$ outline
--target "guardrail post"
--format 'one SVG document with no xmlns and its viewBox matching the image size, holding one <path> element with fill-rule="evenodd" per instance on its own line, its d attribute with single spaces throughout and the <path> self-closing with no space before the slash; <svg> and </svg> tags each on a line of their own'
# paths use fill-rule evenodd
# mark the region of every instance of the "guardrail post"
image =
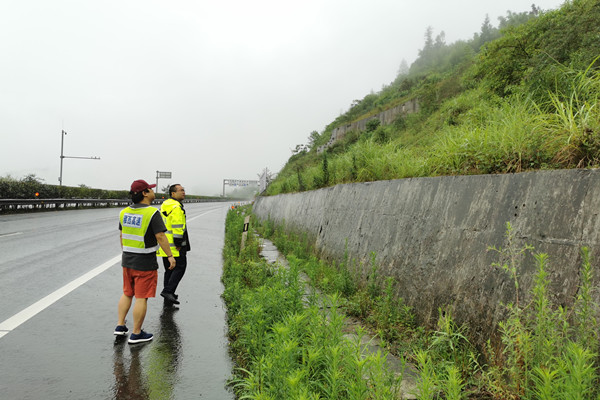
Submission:
<svg viewBox="0 0 600 400">
<path fill-rule="evenodd" d="M 245 242 L 247 237 L 248 228 L 249 228 L 250 217 L 249 215 L 245 217 L 243 229 L 241 245 L 240 249 L 243 250 L 245 246 Z"/>
</svg>

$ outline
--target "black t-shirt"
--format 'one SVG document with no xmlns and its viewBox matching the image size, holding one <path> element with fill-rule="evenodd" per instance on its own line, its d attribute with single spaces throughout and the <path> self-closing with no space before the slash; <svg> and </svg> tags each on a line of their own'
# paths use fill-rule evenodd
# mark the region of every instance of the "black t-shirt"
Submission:
<svg viewBox="0 0 600 400">
<path fill-rule="evenodd" d="M 149 271 L 158 269 L 157 256 L 155 252 L 145 254 L 141 253 L 135 253 L 123 251 L 122 254 L 122 266 L 125 267 L 136 270 L 145 271 Z M 145 247 L 152 247 L 157 245 L 155 233 L 166 232 L 166 227 L 158 210 L 153 215 L 150 223 L 144 237 Z M 135 208 L 150 207 L 142 204 L 134 204 L 129 207 Z M 119 220 L 119 230 L 123 229 Z"/>
</svg>

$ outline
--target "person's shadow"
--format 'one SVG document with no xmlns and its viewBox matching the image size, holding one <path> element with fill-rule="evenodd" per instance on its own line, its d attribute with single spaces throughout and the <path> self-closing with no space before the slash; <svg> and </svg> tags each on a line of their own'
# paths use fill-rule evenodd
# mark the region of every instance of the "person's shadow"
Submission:
<svg viewBox="0 0 600 400">
<path fill-rule="evenodd" d="M 181 355 L 181 340 L 180 331 L 173 317 L 178 308 L 165 305 L 160 316 L 160 327 L 154 336 L 154 340 L 150 343 L 126 346 L 130 349 L 131 358 L 128 366 L 124 354 L 127 341 L 127 337 L 116 337 L 114 348 L 114 374 L 115 378 L 114 399 L 125 399 L 138 400 L 152 398 L 172 398 L 174 385 L 178 380 L 178 372 Z M 143 365 L 141 359 L 142 350 L 146 352 Z"/>
</svg>

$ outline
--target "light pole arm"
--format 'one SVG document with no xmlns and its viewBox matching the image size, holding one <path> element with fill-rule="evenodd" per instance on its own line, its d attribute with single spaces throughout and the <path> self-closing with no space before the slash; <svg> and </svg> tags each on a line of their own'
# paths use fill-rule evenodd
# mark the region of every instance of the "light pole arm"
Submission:
<svg viewBox="0 0 600 400">
<path fill-rule="evenodd" d="M 89 157 L 67 156 L 64 155 L 64 137 L 67 133 L 66 131 L 62 130 L 61 135 L 61 144 L 60 165 L 60 175 L 58 179 L 59 181 L 59 186 L 62 186 L 63 168 L 63 161 L 65 158 L 80 159 L 85 159 L 100 160 L 100 157 L 94 157 L 96 156 Z"/>
</svg>

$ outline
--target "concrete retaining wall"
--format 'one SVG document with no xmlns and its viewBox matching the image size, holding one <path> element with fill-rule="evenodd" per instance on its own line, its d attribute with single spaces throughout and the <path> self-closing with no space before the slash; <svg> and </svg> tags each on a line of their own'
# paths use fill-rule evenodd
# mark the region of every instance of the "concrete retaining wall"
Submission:
<svg viewBox="0 0 600 400">
<path fill-rule="evenodd" d="M 395 277 L 397 281 L 397 294 L 413 307 L 420 322 L 432 326 L 437 320 L 439 307 L 450 305 L 456 322 L 469 324 L 471 340 L 480 345 L 496 333 L 497 323 L 505 317 L 505 308 L 500 304 L 515 301 L 515 283 L 506 272 L 491 266 L 493 262 L 503 261 L 496 252 L 488 251 L 489 246 L 506 247 L 506 222 L 511 223 L 515 237 L 515 251 L 526 243 L 535 247 L 535 251 L 548 253 L 551 285 L 554 300 L 559 304 L 570 306 L 578 289 L 582 245 L 590 248 L 594 266 L 600 258 L 600 170 L 560 170 L 516 174 L 420 178 L 340 185 L 315 191 L 258 198 L 254 206 L 254 213 L 261 219 L 270 219 L 278 223 L 285 222 L 285 228 L 309 234 L 323 258 L 341 261 L 347 245 L 349 257 L 362 264 L 363 276 L 370 270 L 370 253 L 375 252 L 381 274 Z M 527 300 L 536 266 L 532 254 L 520 261 L 520 299 Z"/>
</svg>

